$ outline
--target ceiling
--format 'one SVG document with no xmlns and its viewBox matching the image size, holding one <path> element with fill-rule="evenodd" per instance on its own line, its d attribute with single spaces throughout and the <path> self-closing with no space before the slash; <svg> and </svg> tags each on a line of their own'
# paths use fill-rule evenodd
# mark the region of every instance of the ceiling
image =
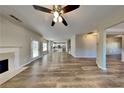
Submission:
<svg viewBox="0 0 124 93">
<path fill-rule="evenodd" d="M 107 29 L 106 32 L 109 34 L 124 34 L 124 22 L 122 23 L 120 23 L 113 26 Z"/>
<path fill-rule="evenodd" d="M 53 18 L 53 16 L 52 14 L 48 14 L 43 12 L 37 11 L 30 5 L 14 5 L 6 6 L 2 5 L 1 7 L 0 5 L 0 14 L 4 15 L 4 16 L 12 21 L 9 15 L 12 14 L 18 18 L 22 20 L 22 22 L 18 24 L 24 26 L 27 28 L 37 32 L 43 35 L 45 39 L 56 41 L 64 41 L 68 39 L 75 34 L 86 33 L 92 29 L 94 30 L 97 25 L 99 24 L 108 17 L 112 16 L 115 13 L 121 8 L 124 8 L 124 6 L 106 6 L 100 5 L 102 6 L 90 5 L 81 5 L 80 8 L 77 9 L 62 16 L 66 19 L 66 20 L 68 24 L 67 28 L 66 26 L 65 26 L 61 23 L 56 23 L 54 27 L 51 27 L 51 22 Z M 48 6 L 47 5 L 43 5 L 41 6 L 47 7 L 52 9 L 52 5 Z"/>
</svg>

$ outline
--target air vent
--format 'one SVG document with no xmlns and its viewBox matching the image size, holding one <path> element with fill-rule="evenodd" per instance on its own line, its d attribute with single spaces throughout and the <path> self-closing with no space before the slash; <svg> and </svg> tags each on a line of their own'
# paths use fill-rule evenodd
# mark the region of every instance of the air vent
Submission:
<svg viewBox="0 0 124 93">
<path fill-rule="evenodd" d="M 19 22 L 23 22 L 21 20 L 13 15 L 8 15 L 17 21 Z"/>
<path fill-rule="evenodd" d="M 87 34 L 93 34 L 95 32 L 90 32 Z"/>
</svg>

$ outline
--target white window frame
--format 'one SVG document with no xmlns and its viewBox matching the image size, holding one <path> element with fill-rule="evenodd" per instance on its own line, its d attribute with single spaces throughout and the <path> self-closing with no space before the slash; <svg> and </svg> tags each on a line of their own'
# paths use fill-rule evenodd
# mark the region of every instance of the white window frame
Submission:
<svg viewBox="0 0 124 93">
<path fill-rule="evenodd" d="M 39 56 L 39 42 L 35 40 L 34 39 L 31 43 L 32 56 L 32 58 L 35 58 Z"/>
<path fill-rule="evenodd" d="M 43 52 L 47 51 L 47 42 L 43 42 L 42 46 L 43 44 Z"/>
</svg>

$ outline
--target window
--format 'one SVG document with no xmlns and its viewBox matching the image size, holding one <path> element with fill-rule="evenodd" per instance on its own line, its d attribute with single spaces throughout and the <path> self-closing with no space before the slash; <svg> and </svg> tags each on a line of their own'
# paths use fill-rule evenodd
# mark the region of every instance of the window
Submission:
<svg viewBox="0 0 124 93">
<path fill-rule="evenodd" d="M 43 42 L 43 51 L 47 51 L 47 43 L 45 42 Z"/>
<path fill-rule="evenodd" d="M 37 41 L 32 41 L 32 56 L 33 58 L 39 56 L 39 42 Z"/>
</svg>

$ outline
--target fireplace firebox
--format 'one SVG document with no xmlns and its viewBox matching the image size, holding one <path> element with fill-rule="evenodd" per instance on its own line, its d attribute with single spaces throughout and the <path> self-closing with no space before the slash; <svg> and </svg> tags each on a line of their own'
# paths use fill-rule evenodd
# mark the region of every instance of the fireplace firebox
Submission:
<svg viewBox="0 0 124 93">
<path fill-rule="evenodd" d="M 9 70 L 8 65 L 8 59 L 4 59 L 6 60 L 0 60 L 0 74 L 5 72 Z"/>
</svg>

